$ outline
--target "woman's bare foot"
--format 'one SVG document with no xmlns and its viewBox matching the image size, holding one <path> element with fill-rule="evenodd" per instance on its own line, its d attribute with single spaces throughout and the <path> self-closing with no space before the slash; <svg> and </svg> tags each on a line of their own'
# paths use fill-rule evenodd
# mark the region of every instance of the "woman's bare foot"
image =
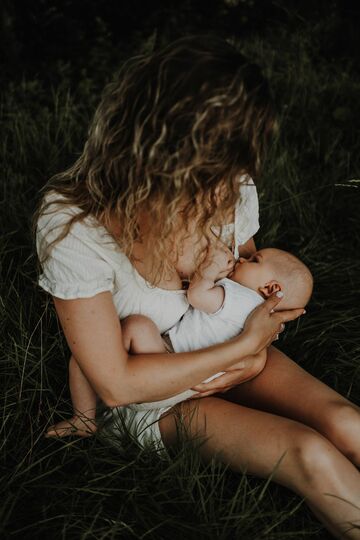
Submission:
<svg viewBox="0 0 360 540">
<path fill-rule="evenodd" d="M 46 438 L 53 437 L 64 437 L 69 436 L 88 437 L 93 435 L 96 431 L 97 427 L 95 419 L 91 419 L 86 417 L 81 417 L 76 415 L 68 420 L 64 420 L 57 423 L 49 427 L 45 436 Z"/>
</svg>

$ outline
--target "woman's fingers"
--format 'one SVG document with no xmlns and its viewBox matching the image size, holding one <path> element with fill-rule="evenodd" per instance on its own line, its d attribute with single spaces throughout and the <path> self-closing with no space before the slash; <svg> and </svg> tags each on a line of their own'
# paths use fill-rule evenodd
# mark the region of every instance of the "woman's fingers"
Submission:
<svg viewBox="0 0 360 540">
<path fill-rule="evenodd" d="M 187 399 L 197 399 L 210 396 L 212 395 L 223 391 L 223 389 L 221 389 L 215 390 L 217 389 L 209 391 L 204 392 L 200 392 L 196 394 Z M 232 387 L 230 387 L 225 390 L 228 390 Z"/>
<path fill-rule="evenodd" d="M 278 291 L 270 296 L 265 302 L 264 305 L 265 308 L 268 309 L 269 313 L 274 313 L 274 309 L 281 301 L 284 295 L 281 291 Z"/>
<path fill-rule="evenodd" d="M 287 321 L 295 319 L 301 315 L 305 312 L 304 309 L 300 308 L 296 310 L 288 310 L 280 312 L 276 312 L 276 316 L 280 315 L 286 317 L 284 320 L 287 322 Z M 276 333 L 272 340 L 273 341 L 279 340 L 279 334 L 284 331 L 285 327 L 285 326 L 284 322 L 281 322 L 279 328 Z"/>
<path fill-rule="evenodd" d="M 195 394 L 186 400 L 193 399 L 197 399 L 209 396 L 217 392 L 213 391 L 215 392 L 211 392 L 199 393 Z"/>
<path fill-rule="evenodd" d="M 260 305 L 250 314 L 246 320 L 242 334 L 248 336 L 251 349 L 250 354 L 255 354 L 262 350 L 278 338 L 278 334 L 284 330 L 284 323 L 296 319 L 306 311 L 302 308 L 290 309 L 280 311 L 277 307 L 280 303 L 284 294 L 280 291 L 270 296 L 267 300 Z"/>
<path fill-rule="evenodd" d="M 248 378 L 250 372 L 246 369 L 238 369 L 234 370 L 228 371 L 210 381 L 206 383 L 201 383 L 191 388 L 191 390 L 202 393 L 203 397 L 203 393 L 208 391 L 215 392 L 223 390 L 228 387 L 240 384 L 243 380 Z"/>
<path fill-rule="evenodd" d="M 279 339 L 279 333 L 283 332 L 285 328 L 285 324 L 283 323 L 281 323 L 280 326 L 278 333 L 276 333 L 276 334 L 272 341 L 280 340 Z"/>
<path fill-rule="evenodd" d="M 283 294 L 280 290 L 272 295 L 266 300 L 264 305 L 269 309 L 269 313 L 273 316 L 278 318 L 280 323 L 280 328 L 279 332 L 283 331 L 285 327 L 283 323 L 293 320 L 297 318 L 301 315 L 305 313 L 304 308 L 298 308 L 289 310 L 277 311 L 274 309 L 281 301 L 283 297 Z"/>
<path fill-rule="evenodd" d="M 276 312 L 276 316 L 281 316 L 286 317 L 282 320 L 288 321 L 293 320 L 305 313 L 305 311 L 302 307 L 298 309 L 290 310 Z M 284 331 L 285 327 L 285 326 L 284 322 L 281 322 L 279 328 L 274 336 L 272 340 L 272 342 L 279 340 L 279 334 Z"/>
<path fill-rule="evenodd" d="M 281 311 L 276 312 L 273 316 L 277 318 L 278 319 L 280 324 L 283 323 L 293 320 L 294 320 L 306 312 L 303 308 L 296 308 L 298 309 L 294 309 Z"/>
</svg>

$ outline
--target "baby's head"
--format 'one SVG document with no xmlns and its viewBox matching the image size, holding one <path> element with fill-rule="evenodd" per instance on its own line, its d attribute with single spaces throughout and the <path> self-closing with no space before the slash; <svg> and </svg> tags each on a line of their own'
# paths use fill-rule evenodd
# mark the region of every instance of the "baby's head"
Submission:
<svg viewBox="0 0 360 540">
<path fill-rule="evenodd" d="M 284 296 L 279 305 L 279 309 L 291 309 L 305 307 L 311 296 L 313 287 L 313 280 L 310 270 L 297 257 L 285 251 L 273 248 L 260 249 L 248 258 L 241 257 L 236 261 L 234 269 L 229 275 L 228 278 L 256 291 L 265 299 L 277 291 L 282 291 Z"/>
</svg>

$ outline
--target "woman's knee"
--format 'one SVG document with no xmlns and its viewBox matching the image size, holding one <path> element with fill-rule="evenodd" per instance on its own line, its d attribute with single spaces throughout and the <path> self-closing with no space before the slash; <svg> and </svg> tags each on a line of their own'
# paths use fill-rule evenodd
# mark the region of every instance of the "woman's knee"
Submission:
<svg viewBox="0 0 360 540">
<path fill-rule="evenodd" d="M 301 427 L 297 427 L 295 432 L 291 438 L 292 442 L 285 454 L 284 458 L 288 455 L 292 462 L 292 467 L 293 473 L 291 481 L 293 489 L 303 492 L 305 485 L 316 490 L 324 483 L 324 479 L 333 473 L 336 468 L 337 459 L 339 454 L 337 450 L 332 443 L 315 430 L 306 426 Z"/>
<path fill-rule="evenodd" d="M 353 404 L 344 402 L 335 402 L 327 407 L 327 412 L 326 417 L 322 419 L 319 429 L 348 459 L 358 466 L 360 466 L 360 408 Z"/>
</svg>

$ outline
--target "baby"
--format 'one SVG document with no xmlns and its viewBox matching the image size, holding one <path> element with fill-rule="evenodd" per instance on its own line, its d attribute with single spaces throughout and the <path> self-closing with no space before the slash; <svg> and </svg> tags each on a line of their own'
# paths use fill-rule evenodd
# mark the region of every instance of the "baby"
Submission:
<svg viewBox="0 0 360 540">
<path fill-rule="evenodd" d="M 312 276 L 308 268 L 298 259 L 290 253 L 274 248 L 260 249 L 248 258 L 241 257 L 234 263 L 229 257 L 229 250 L 217 250 L 210 253 L 198 273 L 194 275 L 187 292 L 190 307 L 181 319 L 161 337 L 156 325 L 148 318 L 136 315 L 128 317 L 122 321 L 124 347 L 131 353 L 150 352 L 183 352 L 199 349 L 223 342 L 236 336 L 242 331 L 247 317 L 258 305 L 275 292 L 282 293 L 281 309 L 290 309 L 304 307 L 310 299 L 313 286 Z M 71 421 L 63 421 L 48 429 L 48 436 L 63 436 L 73 432 L 79 435 L 85 436 L 96 430 L 95 416 L 96 398 L 92 391 L 85 389 L 90 386 L 80 369 L 70 370 L 70 385 L 75 414 Z M 140 404 L 142 409 L 150 409 L 172 405 L 191 397 L 198 392 L 189 389 L 168 399 Z M 223 374 L 221 371 L 206 379 L 205 383 Z M 243 363 L 239 362 L 230 369 L 243 369 Z M 266 348 L 261 354 L 264 367 L 266 360 Z M 222 275 L 228 276 L 219 280 Z"/>
</svg>

